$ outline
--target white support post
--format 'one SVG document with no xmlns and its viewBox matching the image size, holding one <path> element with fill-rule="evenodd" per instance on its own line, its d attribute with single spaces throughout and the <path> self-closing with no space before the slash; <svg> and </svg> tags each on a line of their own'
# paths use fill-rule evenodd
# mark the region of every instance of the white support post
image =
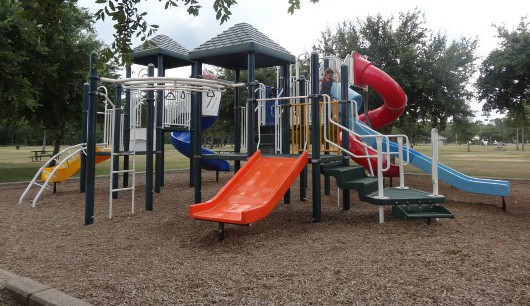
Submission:
<svg viewBox="0 0 530 306">
<path fill-rule="evenodd" d="M 382 147 L 382 138 L 377 136 L 376 140 L 377 148 L 377 166 L 378 186 L 378 197 L 380 198 L 384 198 L 384 186 L 383 169 L 382 171 L 383 166 Z"/>
<path fill-rule="evenodd" d="M 404 165 L 403 158 L 403 139 L 400 135 L 398 138 L 398 149 L 399 167 L 400 183 L 399 188 L 404 189 L 405 189 L 404 180 L 404 168 L 403 163 Z"/>
<path fill-rule="evenodd" d="M 379 222 L 380 224 L 384 223 L 384 207 L 385 206 L 381 205 L 379 207 Z"/>
<path fill-rule="evenodd" d="M 431 131 L 432 153 L 432 174 L 433 192 L 433 196 L 438 196 L 438 146 L 439 142 L 438 139 L 438 133 L 437 129 L 433 128 Z"/>
</svg>

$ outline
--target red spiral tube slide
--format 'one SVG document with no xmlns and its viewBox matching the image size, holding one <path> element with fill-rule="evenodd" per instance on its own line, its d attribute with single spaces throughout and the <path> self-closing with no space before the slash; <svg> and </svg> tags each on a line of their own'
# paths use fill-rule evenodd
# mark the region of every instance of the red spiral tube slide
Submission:
<svg viewBox="0 0 530 306">
<path fill-rule="evenodd" d="M 407 96 L 403 90 L 396 81 L 383 71 L 376 67 L 357 52 L 353 52 L 354 84 L 361 87 L 369 86 L 374 90 L 382 97 L 384 101 L 383 105 L 376 109 L 369 111 L 368 114 L 373 129 L 378 129 L 391 123 L 397 119 L 405 110 L 407 102 Z M 357 141 L 354 140 L 350 134 L 349 144 L 351 152 L 357 155 L 365 155 L 365 147 Z M 353 158 L 355 162 L 369 169 L 369 162 L 373 170 L 377 169 L 377 158 Z M 399 168 L 392 164 L 389 169 L 383 173 L 385 177 L 395 177 L 399 176 Z M 364 113 L 359 118 L 361 121 L 366 122 L 366 117 Z M 376 154 L 375 150 L 369 148 L 369 155 Z M 384 163 L 383 167 L 387 167 Z"/>
</svg>

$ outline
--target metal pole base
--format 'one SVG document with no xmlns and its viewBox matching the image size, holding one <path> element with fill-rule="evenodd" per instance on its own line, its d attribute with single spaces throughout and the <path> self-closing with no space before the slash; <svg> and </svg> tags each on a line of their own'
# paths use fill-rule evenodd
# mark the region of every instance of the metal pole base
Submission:
<svg viewBox="0 0 530 306">
<path fill-rule="evenodd" d="M 223 241 L 225 237 L 225 231 L 224 226 L 225 224 L 221 222 L 219 223 L 218 236 L 219 241 Z"/>
<path fill-rule="evenodd" d="M 384 223 L 384 206 L 379 206 L 379 222 L 380 224 Z"/>
</svg>

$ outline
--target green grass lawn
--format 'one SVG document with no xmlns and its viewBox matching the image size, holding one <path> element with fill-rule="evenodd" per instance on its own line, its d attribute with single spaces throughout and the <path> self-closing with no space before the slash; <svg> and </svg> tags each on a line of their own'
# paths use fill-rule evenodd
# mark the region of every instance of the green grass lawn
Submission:
<svg viewBox="0 0 530 306">
<path fill-rule="evenodd" d="M 446 145 L 440 146 L 439 157 L 441 162 L 465 174 L 473 176 L 496 178 L 517 178 L 530 179 L 530 147 L 525 151 L 517 151 L 515 145 L 506 145 L 506 151 L 495 150 L 496 146 L 470 146 L 470 152 L 467 151 L 467 145 Z M 21 146 L 18 150 L 11 146 L 0 146 L 0 182 L 30 181 L 44 162 L 32 162 L 29 157 L 32 150 L 40 150 L 41 146 Z M 178 152 L 170 145 L 165 146 L 165 170 L 189 168 L 189 159 Z M 109 160 L 95 166 L 97 175 L 108 175 L 110 168 Z M 414 149 L 431 157 L 431 147 L 427 145 L 416 145 Z M 145 171 L 145 156 L 137 156 L 137 171 Z M 416 168 L 408 164 L 405 168 L 406 172 L 415 173 L 422 173 Z"/>
<path fill-rule="evenodd" d="M 42 146 L 22 146 L 17 151 L 15 147 L 9 146 L 0 146 L 0 183 L 7 182 L 30 181 L 41 166 L 45 163 L 44 159 L 38 162 L 32 162 L 30 157 L 33 153 L 31 151 L 36 150 L 40 150 Z M 189 159 L 184 156 L 177 151 L 170 145 L 166 145 L 165 150 L 165 170 L 189 168 Z M 110 170 L 110 161 L 106 161 L 96 165 L 96 175 L 108 175 Z M 145 156 L 140 155 L 136 157 L 136 167 L 137 171 L 145 171 Z M 52 149 L 50 147 L 46 149 Z"/>
<path fill-rule="evenodd" d="M 481 177 L 498 178 L 519 178 L 530 179 L 530 147 L 526 147 L 524 152 L 521 150 L 517 151 L 515 145 L 508 145 L 500 148 L 507 149 L 504 151 L 500 150 L 496 150 L 497 146 L 479 146 L 471 145 L 469 153 L 467 145 L 454 145 L 451 144 L 439 147 L 439 161 L 452 168 L 468 175 Z M 432 150 L 430 145 L 416 145 L 414 149 L 428 156 L 432 156 Z M 410 164 L 405 167 L 406 172 L 417 173 L 422 172 Z"/>
</svg>

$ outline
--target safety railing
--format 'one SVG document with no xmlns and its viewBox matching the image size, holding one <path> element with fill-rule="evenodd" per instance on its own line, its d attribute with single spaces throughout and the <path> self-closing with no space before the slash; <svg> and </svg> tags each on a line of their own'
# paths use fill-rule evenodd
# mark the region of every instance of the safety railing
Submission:
<svg viewBox="0 0 530 306">
<path fill-rule="evenodd" d="M 308 95 L 304 97 L 298 97 L 306 101 L 303 103 L 294 103 L 290 104 L 290 119 L 291 141 L 291 153 L 296 153 L 308 149 L 311 145 L 310 128 L 311 130 L 311 103 Z M 337 153 L 339 150 L 324 141 L 325 138 L 332 139 L 337 142 L 338 129 L 336 126 L 332 126 L 325 120 L 328 110 L 324 107 L 329 104 L 332 104 L 331 115 L 335 118 L 339 112 L 338 108 L 339 104 L 338 101 L 331 101 L 330 95 L 322 95 L 323 101 L 320 102 L 321 127 L 319 133 L 320 144 L 320 151 L 326 153 Z M 327 125 L 327 129 L 324 131 L 324 125 Z"/>
<path fill-rule="evenodd" d="M 99 86 L 97 90 L 97 96 L 103 98 L 103 103 L 104 107 L 102 112 L 97 112 L 98 115 L 103 115 L 104 119 L 103 120 L 103 142 L 106 148 L 112 147 L 113 143 L 113 138 L 114 136 L 112 131 L 112 127 L 114 120 L 114 112 L 115 106 L 108 96 L 108 89 L 104 86 Z"/>
<path fill-rule="evenodd" d="M 330 110 L 327 114 L 327 119 L 331 124 L 336 126 L 341 130 L 345 131 L 352 136 L 353 141 L 361 145 L 364 149 L 365 155 L 356 154 L 350 150 L 346 149 L 326 137 L 325 141 L 345 154 L 358 159 L 364 158 L 365 159 L 376 158 L 377 162 L 377 170 L 376 175 L 378 179 L 378 197 L 384 198 L 384 191 L 383 172 L 389 170 L 391 165 L 391 155 L 397 155 L 400 178 L 400 183 L 399 188 L 406 188 L 404 184 L 404 171 L 403 167 L 407 164 L 410 159 L 410 154 L 409 150 L 410 146 L 409 141 L 407 136 L 402 134 L 386 135 L 375 133 L 372 135 L 362 135 L 357 133 L 352 129 L 340 124 L 337 119 L 332 117 Z M 354 114 L 353 124 L 359 123 L 358 115 L 356 111 L 356 102 L 353 100 L 349 101 L 350 114 Z M 397 151 L 390 150 L 390 138 L 395 138 L 398 142 L 398 147 Z M 362 139 L 373 141 L 375 140 L 376 146 L 375 154 L 370 151 L 374 150 Z M 406 162 L 403 156 L 404 149 L 407 155 Z M 403 140 L 405 140 L 406 145 L 403 144 Z M 386 166 L 382 165 L 386 162 Z M 324 125 L 325 130 L 327 125 Z"/>
<path fill-rule="evenodd" d="M 182 91 L 172 90 L 164 90 L 163 93 L 163 97 L 164 109 L 162 126 L 166 127 L 173 126 L 177 126 L 190 127 L 191 117 L 191 93 Z"/>
<path fill-rule="evenodd" d="M 290 108 L 290 124 L 291 136 L 295 133 L 301 134 L 296 138 L 304 138 L 304 144 L 299 147 L 294 147 L 293 141 L 291 144 L 291 151 L 292 153 L 307 149 L 308 145 L 310 120 L 309 119 L 309 111 L 310 107 L 307 107 L 308 103 L 297 103 L 283 104 L 282 101 L 295 101 L 301 99 L 309 100 L 309 96 L 294 96 L 290 97 L 284 97 L 268 98 L 256 99 L 260 105 L 264 105 L 262 102 L 274 101 L 275 115 L 275 151 L 280 153 L 283 141 L 282 134 L 283 136 L 283 126 L 281 123 L 281 119 L 286 107 Z M 258 125 L 258 138 L 260 134 L 260 129 Z M 299 116 L 303 113 L 304 118 Z M 303 130 L 299 128 L 303 126 Z"/>
</svg>

